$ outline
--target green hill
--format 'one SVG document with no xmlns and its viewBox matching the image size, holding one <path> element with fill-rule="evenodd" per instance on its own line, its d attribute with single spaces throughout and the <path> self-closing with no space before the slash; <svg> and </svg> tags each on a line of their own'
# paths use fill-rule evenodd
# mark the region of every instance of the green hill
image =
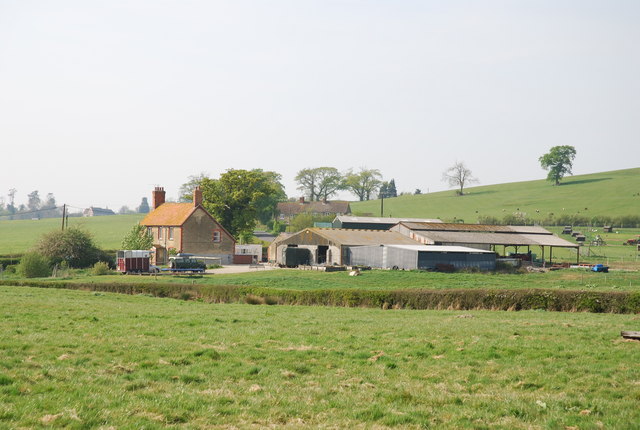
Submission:
<svg viewBox="0 0 640 430">
<path fill-rule="evenodd" d="M 551 217 L 557 219 L 562 216 L 578 216 L 587 218 L 602 217 L 640 216 L 640 168 L 566 177 L 560 186 L 554 186 L 546 180 L 529 181 L 468 188 L 464 196 L 457 196 L 454 190 L 420 195 L 408 195 L 384 200 L 384 216 L 438 218 L 446 221 L 461 220 L 468 223 L 477 223 L 481 217 L 495 217 L 502 221 L 506 215 L 523 214 L 530 220 L 540 222 Z M 371 201 L 351 203 L 351 208 L 354 213 L 380 215 L 380 199 Z"/>
<path fill-rule="evenodd" d="M 0 255 L 9 255 L 23 253 L 33 246 L 43 234 L 61 228 L 61 218 L 49 218 L 38 220 L 0 220 Z M 67 225 L 84 229 L 92 234 L 97 245 L 104 249 L 118 249 L 125 234 L 142 218 L 142 214 L 104 216 L 94 217 L 70 217 Z"/>
</svg>

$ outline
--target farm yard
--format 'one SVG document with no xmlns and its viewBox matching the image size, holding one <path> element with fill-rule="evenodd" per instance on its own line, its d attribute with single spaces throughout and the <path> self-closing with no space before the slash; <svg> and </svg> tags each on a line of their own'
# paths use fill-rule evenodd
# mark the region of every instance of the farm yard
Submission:
<svg viewBox="0 0 640 430">
<path fill-rule="evenodd" d="M 639 421 L 640 371 L 634 364 L 640 352 L 640 342 L 622 340 L 620 331 L 638 325 L 638 316 L 582 313 L 418 311 L 275 306 L 225 305 L 104 293 L 1 286 L 0 293 L 2 344 L 0 355 L 0 427 L 133 428 L 181 427 L 192 428 L 259 428 L 270 426 L 301 428 L 333 427 L 337 428 L 629 428 Z"/>
</svg>

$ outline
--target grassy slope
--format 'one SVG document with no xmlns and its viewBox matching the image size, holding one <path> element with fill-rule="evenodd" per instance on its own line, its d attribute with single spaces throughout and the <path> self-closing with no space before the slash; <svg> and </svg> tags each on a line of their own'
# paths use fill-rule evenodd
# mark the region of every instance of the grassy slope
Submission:
<svg viewBox="0 0 640 430">
<path fill-rule="evenodd" d="M 0 428 L 163 428 L 170 425 L 186 428 L 263 428 L 272 426 L 296 428 L 633 428 L 640 420 L 640 370 L 636 365 L 640 342 L 622 340 L 618 332 L 637 326 L 637 317 L 626 315 L 567 314 L 540 312 L 383 311 L 374 309 L 222 305 L 111 294 L 10 287 L 0 287 Z"/>
<path fill-rule="evenodd" d="M 14 253 L 23 253 L 34 245 L 43 234 L 61 228 L 61 219 L 44 219 L 40 220 L 0 220 L 0 255 L 10 255 Z M 67 225 L 85 229 L 93 234 L 96 244 L 103 249 L 118 249 L 125 234 L 143 217 L 139 214 L 132 215 L 122 215 L 95 217 L 70 217 Z"/>
<path fill-rule="evenodd" d="M 439 218 L 445 220 L 462 219 L 466 222 L 475 223 L 481 215 L 501 218 L 506 214 L 517 212 L 525 212 L 529 217 L 541 219 L 552 213 L 558 215 L 562 214 L 603 215 L 613 216 L 626 215 L 637 215 L 640 207 L 640 168 L 567 177 L 560 186 L 553 186 L 545 180 L 529 181 L 468 188 L 466 196 L 456 196 L 453 190 L 414 196 L 410 195 L 384 200 L 385 216 Z M 380 215 L 380 200 L 352 203 L 351 207 L 354 212 Z"/>
</svg>

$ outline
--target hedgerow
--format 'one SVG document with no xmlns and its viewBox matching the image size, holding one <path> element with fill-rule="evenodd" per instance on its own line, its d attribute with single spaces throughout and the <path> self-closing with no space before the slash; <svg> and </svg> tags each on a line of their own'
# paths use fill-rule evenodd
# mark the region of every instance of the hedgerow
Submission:
<svg viewBox="0 0 640 430">
<path fill-rule="evenodd" d="M 544 289 L 510 290 L 458 289 L 442 290 L 413 289 L 384 291 L 359 289 L 291 290 L 244 286 L 222 285 L 203 285 L 131 283 L 84 283 L 37 281 L 23 281 L 1 280 L 0 285 L 83 290 L 131 294 L 142 294 L 156 297 L 197 300 L 215 303 L 244 303 L 248 301 L 273 304 L 292 305 L 359 307 L 376 307 L 386 309 L 440 309 L 463 310 L 539 310 L 569 312 L 640 313 L 640 292 L 600 292 L 577 290 L 552 290 Z"/>
</svg>

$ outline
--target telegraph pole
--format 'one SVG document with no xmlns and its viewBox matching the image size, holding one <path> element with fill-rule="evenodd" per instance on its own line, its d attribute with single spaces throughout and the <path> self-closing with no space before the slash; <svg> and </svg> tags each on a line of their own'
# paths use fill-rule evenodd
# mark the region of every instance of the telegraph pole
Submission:
<svg viewBox="0 0 640 430">
<path fill-rule="evenodd" d="M 65 226 L 66 207 L 66 204 L 63 204 L 62 219 L 62 230 L 64 230 Z"/>
</svg>

